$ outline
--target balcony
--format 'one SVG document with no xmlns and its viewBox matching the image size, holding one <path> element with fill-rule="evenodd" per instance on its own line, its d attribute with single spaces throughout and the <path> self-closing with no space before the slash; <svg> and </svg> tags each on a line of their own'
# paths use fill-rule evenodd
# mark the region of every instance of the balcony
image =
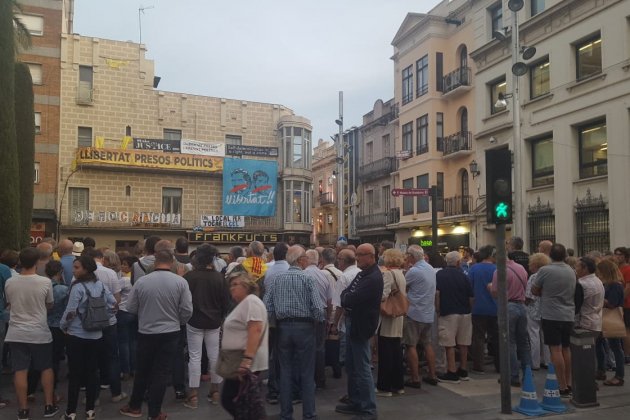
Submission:
<svg viewBox="0 0 630 420">
<path fill-rule="evenodd" d="M 320 246 L 324 246 L 329 245 L 333 246 L 336 245 L 337 237 L 338 236 L 334 233 L 318 233 L 317 236 L 317 241 L 319 245 Z"/>
<path fill-rule="evenodd" d="M 364 181 L 386 177 L 398 169 L 398 162 L 396 158 L 390 157 L 386 157 L 364 165 L 359 168 L 359 180 Z"/>
<path fill-rule="evenodd" d="M 461 67 L 443 76 L 443 97 L 454 98 L 473 89 L 471 85 L 472 76 L 471 69 L 468 67 Z"/>
<path fill-rule="evenodd" d="M 393 208 L 386 212 L 366 215 L 361 215 L 357 217 L 357 229 L 366 229 L 379 228 L 383 229 L 386 228 L 386 225 L 396 223 L 400 221 L 400 215 L 399 208 Z"/>
<path fill-rule="evenodd" d="M 454 158 L 469 155 L 473 153 L 472 148 L 472 132 L 468 131 L 463 131 L 448 136 L 443 141 L 443 157 L 448 158 Z"/>
<path fill-rule="evenodd" d="M 320 206 L 333 205 L 335 204 L 333 197 L 332 192 L 323 192 L 325 193 L 320 193 L 319 198 L 319 200 Z"/>
<path fill-rule="evenodd" d="M 472 207 L 472 196 L 468 195 L 464 196 L 457 196 L 446 198 L 444 200 L 444 217 L 470 214 Z"/>
</svg>

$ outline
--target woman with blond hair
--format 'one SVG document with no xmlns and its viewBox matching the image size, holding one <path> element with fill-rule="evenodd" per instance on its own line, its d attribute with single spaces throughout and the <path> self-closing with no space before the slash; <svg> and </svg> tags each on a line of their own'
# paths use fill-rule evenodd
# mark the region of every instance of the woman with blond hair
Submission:
<svg viewBox="0 0 630 420">
<path fill-rule="evenodd" d="M 378 365 L 377 396 L 388 397 L 395 393 L 400 394 L 404 393 L 404 379 L 403 356 L 401 346 L 404 316 L 394 317 L 381 314 L 381 321 L 378 333 Z M 401 251 L 397 249 L 386 249 L 383 254 L 383 276 L 384 286 L 382 300 L 385 301 L 393 290 L 398 289 L 402 295 L 406 295 L 406 281 L 402 269 L 405 259 Z"/>
<path fill-rule="evenodd" d="M 532 370 L 537 370 L 541 367 L 546 367 L 550 360 L 550 356 L 548 346 L 543 346 L 543 340 L 541 324 L 541 318 L 540 297 L 536 296 L 531 293 L 531 288 L 539 269 L 551 263 L 550 257 L 543 253 L 534 253 L 529 258 L 529 270 L 531 275 L 526 286 L 526 304 L 528 323 L 528 333 L 530 342 L 532 365 Z"/>
<path fill-rule="evenodd" d="M 611 386 L 624 386 L 624 354 L 622 348 L 622 338 L 605 338 L 600 334 L 596 343 L 596 348 L 598 372 L 595 379 L 604 380 L 604 385 Z M 604 303 L 604 308 L 615 308 L 622 307 L 624 298 L 623 277 L 617 265 L 612 261 L 608 259 L 603 259 L 597 265 L 596 269 L 597 275 L 603 283 L 605 288 Z M 607 340 L 615 359 L 615 376 L 610 379 L 606 379 L 605 362 L 605 340 Z"/>
</svg>

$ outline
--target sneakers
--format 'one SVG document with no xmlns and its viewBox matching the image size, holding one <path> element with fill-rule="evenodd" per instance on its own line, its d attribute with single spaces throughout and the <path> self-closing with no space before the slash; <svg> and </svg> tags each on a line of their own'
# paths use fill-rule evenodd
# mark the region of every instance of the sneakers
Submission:
<svg viewBox="0 0 630 420">
<path fill-rule="evenodd" d="M 59 412 L 59 408 L 57 405 L 53 404 L 51 405 L 46 405 L 44 411 L 44 417 L 47 418 L 53 417 Z"/>
<path fill-rule="evenodd" d="M 439 375 L 438 376 L 438 381 L 441 382 L 448 383 L 452 383 L 456 384 L 460 383 L 460 379 L 456 372 L 446 372 L 445 374 Z"/>
<path fill-rule="evenodd" d="M 405 394 L 405 390 L 403 389 L 398 389 L 400 390 L 396 390 L 393 392 L 397 395 L 403 395 Z"/>
<path fill-rule="evenodd" d="M 134 409 L 129 406 L 130 405 L 126 405 L 120 409 L 119 413 L 125 416 L 134 418 L 138 418 L 142 417 L 142 413 L 141 409 Z"/>
<path fill-rule="evenodd" d="M 392 392 L 387 391 L 383 391 L 377 390 L 375 394 L 379 397 L 391 397 L 393 396 Z"/>
<path fill-rule="evenodd" d="M 68 414 L 67 412 L 63 415 L 62 419 L 65 420 L 76 420 L 76 413 L 72 413 Z"/>
<path fill-rule="evenodd" d="M 128 398 L 128 396 L 126 393 L 122 392 L 118 395 L 111 398 L 111 401 L 115 403 L 116 403 L 120 402 Z"/>
<path fill-rule="evenodd" d="M 89 410 L 87 411 L 86 412 L 86 420 L 95 420 L 96 418 L 96 412 L 93 410 Z"/>
<path fill-rule="evenodd" d="M 100 387 L 100 389 L 105 390 L 109 389 L 110 387 L 110 385 L 108 384 L 101 384 Z"/>
<path fill-rule="evenodd" d="M 17 419 L 20 420 L 30 420 L 29 409 L 19 409 L 18 412 Z"/>
<path fill-rule="evenodd" d="M 339 413 L 346 414 L 356 414 L 354 415 L 361 414 L 361 413 L 354 405 L 350 404 L 340 404 L 335 407 L 335 411 Z"/>
<path fill-rule="evenodd" d="M 456 373 L 459 377 L 459 379 L 463 381 L 467 381 L 470 379 L 468 375 L 468 371 L 463 369 L 459 368 Z"/>
<path fill-rule="evenodd" d="M 424 382 L 431 385 L 436 386 L 438 385 L 438 380 L 435 378 L 429 377 L 425 377 L 421 380 Z"/>
</svg>

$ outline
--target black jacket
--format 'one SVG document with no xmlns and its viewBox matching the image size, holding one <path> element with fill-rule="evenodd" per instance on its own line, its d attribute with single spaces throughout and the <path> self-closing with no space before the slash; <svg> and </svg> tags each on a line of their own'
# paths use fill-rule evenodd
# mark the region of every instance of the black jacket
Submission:
<svg viewBox="0 0 630 420">
<path fill-rule="evenodd" d="M 375 334 L 378 324 L 384 284 L 382 274 L 376 263 L 374 265 L 360 272 L 345 290 L 341 293 L 341 304 L 351 321 L 350 337 L 354 339 L 368 339 Z"/>
</svg>

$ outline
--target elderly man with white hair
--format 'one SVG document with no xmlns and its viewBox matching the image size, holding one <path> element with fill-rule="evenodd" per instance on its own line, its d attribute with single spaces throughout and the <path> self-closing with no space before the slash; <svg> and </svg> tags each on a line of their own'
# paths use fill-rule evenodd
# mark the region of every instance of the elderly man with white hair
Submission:
<svg viewBox="0 0 630 420">
<path fill-rule="evenodd" d="M 471 307 L 473 296 L 473 292 L 470 282 L 460 267 L 461 256 L 458 251 L 451 251 L 445 256 L 447 267 L 437 272 L 436 277 L 436 311 L 438 315 L 438 335 L 439 345 L 445 347 L 447 358 L 447 373 L 438 376 L 439 381 L 456 383 L 462 380 L 468 380 L 467 363 L 468 348 L 471 344 L 472 338 L 472 328 Z M 456 345 L 459 349 L 460 363 L 459 369 L 456 365 L 455 352 Z"/>
</svg>

